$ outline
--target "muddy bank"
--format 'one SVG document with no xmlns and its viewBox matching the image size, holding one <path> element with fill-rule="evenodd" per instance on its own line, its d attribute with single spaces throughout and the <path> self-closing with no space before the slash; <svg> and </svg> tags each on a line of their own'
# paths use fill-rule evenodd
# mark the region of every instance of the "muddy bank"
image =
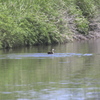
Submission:
<svg viewBox="0 0 100 100">
<path fill-rule="evenodd" d="M 84 35 L 77 33 L 76 32 L 73 36 L 73 40 L 78 40 L 76 41 L 85 40 L 96 39 L 100 38 L 100 14 L 99 16 L 91 20 L 89 26 L 89 34 L 88 35 Z"/>
</svg>

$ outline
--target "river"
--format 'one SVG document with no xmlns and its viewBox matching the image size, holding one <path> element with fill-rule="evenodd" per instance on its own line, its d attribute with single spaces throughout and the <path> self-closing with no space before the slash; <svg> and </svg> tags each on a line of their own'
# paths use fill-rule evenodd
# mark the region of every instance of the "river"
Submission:
<svg viewBox="0 0 100 100">
<path fill-rule="evenodd" d="M 48 46 L 37 46 L 26 48 L 13 49 L 5 50 L 0 50 L 0 100 L 100 100 L 100 39 L 96 40 L 84 41 L 58 45 Z M 52 48 L 56 49 L 54 54 L 47 54 L 47 51 L 51 49 Z"/>
</svg>

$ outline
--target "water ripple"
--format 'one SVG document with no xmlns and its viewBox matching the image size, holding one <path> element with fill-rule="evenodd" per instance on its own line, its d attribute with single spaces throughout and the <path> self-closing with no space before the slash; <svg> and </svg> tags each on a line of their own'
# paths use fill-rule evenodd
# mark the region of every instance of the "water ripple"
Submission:
<svg viewBox="0 0 100 100">
<path fill-rule="evenodd" d="M 94 54 L 88 54 L 74 53 L 57 53 L 53 54 L 39 53 L 22 53 L 24 54 L 20 53 L 22 54 L 6 54 L 0 55 L 0 59 L 18 59 L 31 58 L 31 59 L 34 58 L 32 59 L 36 58 L 43 59 L 49 57 L 47 58 L 58 57 L 66 57 L 79 56 L 77 57 L 86 56 L 91 56 Z"/>
</svg>

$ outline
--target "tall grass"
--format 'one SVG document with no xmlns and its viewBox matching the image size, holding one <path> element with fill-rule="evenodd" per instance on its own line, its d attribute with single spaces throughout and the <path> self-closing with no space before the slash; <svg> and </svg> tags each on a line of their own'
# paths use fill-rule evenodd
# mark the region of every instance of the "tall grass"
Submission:
<svg viewBox="0 0 100 100">
<path fill-rule="evenodd" d="M 79 32 L 83 34 L 88 34 L 88 28 L 89 21 L 88 19 L 93 17 L 95 15 L 96 5 L 99 4 L 95 2 L 90 0 L 0 0 L 0 48 L 5 48 L 22 46 L 26 46 L 44 44 L 50 44 L 66 42 L 65 41 L 66 38 L 63 37 L 63 35 L 70 35 L 73 33 L 69 27 L 68 26 L 70 17 L 71 18 L 73 18 L 73 23 Z"/>
</svg>

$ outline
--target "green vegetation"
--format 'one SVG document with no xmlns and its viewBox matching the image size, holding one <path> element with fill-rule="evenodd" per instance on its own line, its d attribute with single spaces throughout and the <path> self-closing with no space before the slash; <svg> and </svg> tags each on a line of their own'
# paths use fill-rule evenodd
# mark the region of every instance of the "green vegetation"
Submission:
<svg viewBox="0 0 100 100">
<path fill-rule="evenodd" d="M 73 34 L 74 34 L 71 27 L 69 26 L 73 26 L 74 28 L 75 29 L 82 34 L 88 34 L 89 28 L 89 20 L 95 16 L 98 12 L 97 12 L 99 8 L 100 0 L 56 0 L 0 0 L 0 48 L 6 48 L 23 46 L 27 46 L 43 44 L 49 44 L 62 43 L 67 41 L 65 35 L 70 36 Z"/>
</svg>

